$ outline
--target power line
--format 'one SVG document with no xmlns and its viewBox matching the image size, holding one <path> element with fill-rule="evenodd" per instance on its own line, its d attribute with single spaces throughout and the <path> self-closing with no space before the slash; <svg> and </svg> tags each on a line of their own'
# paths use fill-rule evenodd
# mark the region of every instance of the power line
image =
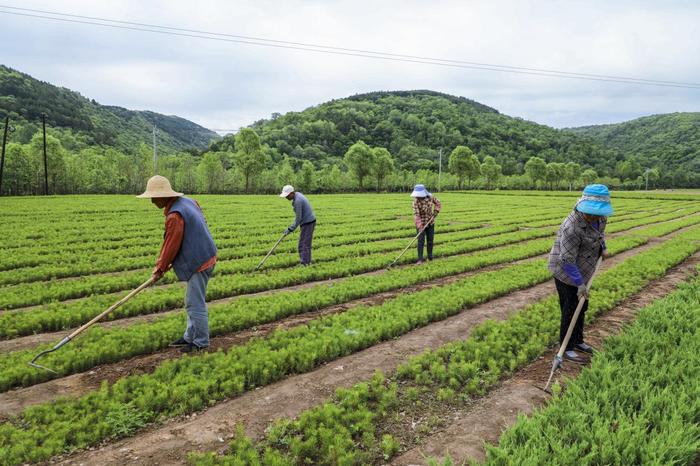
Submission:
<svg viewBox="0 0 700 466">
<path fill-rule="evenodd" d="M 154 33 L 159 34 L 203 39 L 243 44 L 346 56 L 350 56 L 399 62 L 434 65 L 455 68 L 480 70 L 551 77 L 655 86 L 694 89 L 700 89 L 700 83 L 655 80 L 607 75 L 602 75 L 520 67 L 426 57 L 358 49 L 335 47 L 313 44 L 268 39 L 180 28 L 78 15 L 57 12 L 0 5 L 0 8 L 13 11 L 0 10 L 4 14 L 45 19 L 71 23 L 84 24 L 120 29 Z M 20 13 L 24 11 L 31 13 Z"/>
<path fill-rule="evenodd" d="M 192 29 L 181 28 L 143 23 L 64 13 L 53 11 L 24 8 L 0 5 L 0 8 L 50 14 L 60 16 L 93 20 L 112 23 L 122 24 L 175 31 L 246 40 L 315 48 L 320 49 L 359 53 L 393 57 L 413 59 L 478 66 L 482 66 L 512 70 L 530 71 L 584 77 L 617 79 L 638 82 L 670 84 L 700 87 L 700 83 L 695 83 L 659 80 L 655 80 L 608 75 L 595 74 L 561 71 L 548 69 L 532 68 L 474 62 L 461 60 L 445 59 L 429 57 L 359 49 L 347 48 L 299 42 L 286 41 L 249 36 L 221 33 Z"/>
</svg>

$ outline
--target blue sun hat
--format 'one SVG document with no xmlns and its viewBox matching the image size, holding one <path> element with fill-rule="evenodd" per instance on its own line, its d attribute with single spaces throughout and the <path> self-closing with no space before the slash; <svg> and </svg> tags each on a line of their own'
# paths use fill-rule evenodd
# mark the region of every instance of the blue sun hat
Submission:
<svg viewBox="0 0 700 466">
<path fill-rule="evenodd" d="M 600 184 L 593 184 L 585 187 L 582 196 L 576 205 L 576 210 L 586 214 L 609 217 L 614 212 L 610 200 L 610 193 L 607 186 Z"/>
<path fill-rule="evenodd" d="M 424 185 L 420 184 L 416 184 L 413 191 L 411 194 L 411 197 L 423 198 L 432 196 L 433 195 L 429 192 L 428 192 Z"/>
</svg>

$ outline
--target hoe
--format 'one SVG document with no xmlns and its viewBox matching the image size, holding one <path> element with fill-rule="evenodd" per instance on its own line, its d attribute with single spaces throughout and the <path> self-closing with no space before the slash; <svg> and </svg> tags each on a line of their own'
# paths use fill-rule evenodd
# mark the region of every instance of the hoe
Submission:
<svg viewBox="0 0 700 466">
<path fill-rule="evenodd" d="M 287 235 L 283 234 L 277 241 L 273 246 L 271 249 L 258 265 L 255 267 L 254 271 L 256 271 L 260 269 L 264 263 L 268 258 L 274 251 L 280 243 Z"/>
<path fill-rule="evenodd" d="M 564 339 L 556 356 L 555 355 L 550 374 L 546 384 L 543 389 L 546 393 L 551 394 L 549 387 L 556 369 L 557 369 L 563 365 L 563 355 L 565 351 L 580 313 L 583 307 L 586 298 L 580 298 L 576 309 Z M 590 290 L 592 282 L 602 262 L 602 256 L 599 257 L 593 273 L 586 286 L 588 291 Z"/>
<path fill-rule="evenodd" d="M 55 351 L 59 349 L 85 330 L 97 322 L 147 287 L 154 283 L 153 276 L 137 288 L 132 291 L 126 296 L 82 326 L 74 331 L 59 342 L 51 349 L 45 350 L 37 354 L 28 364 L 34 367 L 46 370 L 55 374 L 57 374 L 57 372 L 49 368 L 36 363 L 37 360 L 44 355 Z"/>
<path fill-rule="evenodd" d="M 437 216 L 435 215 L 434 214 L 426 224 L 411 241 L 396 259 L 390 264 L 386 267 L 387 270 L 393 266 L 404 254 L 412 245 L 419 237 L 435 218 Z"/>
</svg>

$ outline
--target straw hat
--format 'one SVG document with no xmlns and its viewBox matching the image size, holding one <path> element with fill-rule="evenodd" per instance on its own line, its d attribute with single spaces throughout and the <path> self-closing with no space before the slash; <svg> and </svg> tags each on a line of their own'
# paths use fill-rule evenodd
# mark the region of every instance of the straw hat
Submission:
<svg viewBox="0 0 700 466">
<path fill-rule="evenodd" d="M 283 198 L 286 198 L 290 194 L 294 192 L 294 190 L 293 186 L 289 185 L 285 185 L 282 190 L 282 192 L 279 196 Z"/>
<path fill-rule="evenodd" d="M 576 210 L 583 213 L 592 215 L 609 217 L 614 212 L 610 200 L 610 194 L 607 186 L 600 184 L 593 184 L 585 187 L 583 193 L 576 206 Z"/>
<path fill-rule="evenodd" d="M 148 180 L 145 192 L 137 196 L 139 198 L 159 198 L 178 197 L 183 196 L 183 193 L 175 192 L 171 187 L 171 185 L 168 179 L 159 175 L 157 175 L 152 177 Z"/>
</svg>

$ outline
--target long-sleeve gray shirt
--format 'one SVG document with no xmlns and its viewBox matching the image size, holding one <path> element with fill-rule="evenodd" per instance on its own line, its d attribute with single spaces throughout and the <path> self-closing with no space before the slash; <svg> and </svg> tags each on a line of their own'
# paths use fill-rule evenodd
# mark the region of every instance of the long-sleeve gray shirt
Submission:
<svg viewBox="0 0 700 466">
<path fill-rule="evenodd" d="M 297 226 L 312 222 L 316 220 L 313 210 L 307 198 L 301 192 L 295 192 L 292 202 L 292 206 L 295 213 L 295 222 L 288 228 L 290 232 L 295 230 Z"/>
</svg>

